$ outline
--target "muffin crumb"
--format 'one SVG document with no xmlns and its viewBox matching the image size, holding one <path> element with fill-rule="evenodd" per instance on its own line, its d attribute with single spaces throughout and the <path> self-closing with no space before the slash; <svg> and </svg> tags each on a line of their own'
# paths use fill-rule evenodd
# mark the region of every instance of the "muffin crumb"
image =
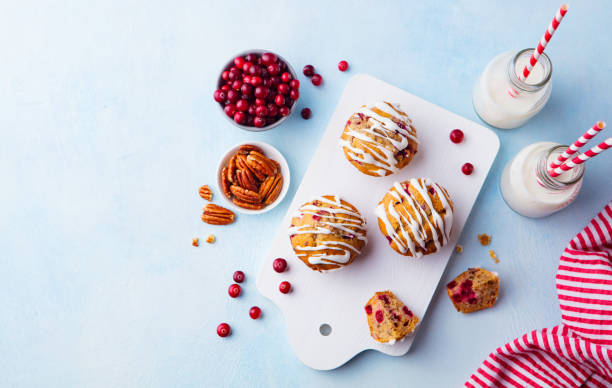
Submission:
<svg viewBox="0 0 612 388">
<path fill-rule="evenodd" d="M 199 238 L 193 238 L 192 241 L 192 246 L 197 247 L 199 246 Z"/>
<path fill-rule="evenodd" d="M 457 253 L 462 253 L 463 251 L 463 246 L 458 244 L 455 249 Z"/>
<path fill-rule="evenodd" d="M 216 239 L 215 240 L 215 236 L 211 234 L 207 237 L 206 242 L 210 244 L 214 243 Z"/>
<path fill-rule="evenodd" d="M 490 244 L 491 240 L 492 239 L 490 235 L 484 234 L 478 234 L 478 239 L 482 246 L 485 246 Z"/>
<path fill-rule="evenodd" d="M 491 259 L 493 259 L 495 263 L 499 263 L 500 261 L 497 257 L 496 253 L 492 250 L 489 250 L 489 257 L 490 255 Z"/>
</svg>

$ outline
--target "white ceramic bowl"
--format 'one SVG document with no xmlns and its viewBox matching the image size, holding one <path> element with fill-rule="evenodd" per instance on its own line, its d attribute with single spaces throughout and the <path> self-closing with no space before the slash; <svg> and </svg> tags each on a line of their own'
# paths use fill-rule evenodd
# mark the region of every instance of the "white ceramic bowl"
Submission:
<svg viewBox="0 0 612 388">
<path fill-rule="evenodd" d="M 281 56 L 270 50 L 253 49 L 251 50 L 245 51 L 233 56 L 225 65 L 219 74 L 217 82 L 217 89 L 221 87 L 224 82 L 221 77 L 222 71 L 229 70 L 234 64 L 234 58 L 252 53 L 260 55 L 266 52 L 274 53 L 277 57 L 287 65 L 287 71 L 292 75 L 292 79 L 298 79 L 297 73 L 294 70 L 288 61 Z M 215 102 L 219 107 L 222 115 L 234 125 L 244 130 L 258 132 L 267 131 L 280 125 L 284 122 L 293 114 L 296 109 L 298 101 L 295 101 L 290 109 L 290 113 L 288 115 L 281 118 L 274 123 L 260 128 L 252 126 L 243 125 L 237 123 L 231 118 L 226 115 L 221 104 Z"/>
<path fill-rule="evenodd" d="M 218 186 L 221 191 L 220 195 L 231 208 L 239 213 L 248 214 L 261 214 L 271 210 L 279 204 L 285 197 L 290 184 L 290 172 L 289 167 L 283 155 L 274 147 L 266 143 L 257 141 L 248 141 L 236 145 L 229 149 L 223 156 L 219 162 L 217 169 L 217 176 Z M 267 157 L 276 161 L 280 164 L 281 172 L 283 179 L 283 186 L 277 199 L 271 204 L 259 210 L 254 210 L 242 208 L 236 205 L 222 193 L 221 173 L 223 169 L 228 163 L 230 158 L 238 151 L 239 147 L 246 144 L 252 144 L 262 149 Z"/>
</svg>

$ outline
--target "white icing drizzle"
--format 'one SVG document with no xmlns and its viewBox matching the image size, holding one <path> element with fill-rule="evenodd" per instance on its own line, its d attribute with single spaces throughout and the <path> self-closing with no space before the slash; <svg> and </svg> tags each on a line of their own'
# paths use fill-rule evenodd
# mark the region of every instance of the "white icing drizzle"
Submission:
<svg viewBox="0 0 612 388">
<path fill-rule="evenodd" d="M 339 197 L 333 195 L 332 199 L 321 197 L 314 198 L 309 204 L 304 205 L 295 212 L 294 217 L 302 217 L 305 213 L 320 217 L 316 225 L 307 225 L 293 226 L 289 228 L 289 235 L 304 234 L 332 234 L 349 235 L 363 241 L 367 245 L 366 228 L 366 221 L 360 214 L 349 206 L 342 203 Z M 342 265 L 347 263 L 351 256 L 351 251 L 358 255 L 361 251 L 359 249 L 341 240 L 326 241 L 314 247 L 308 246 L 295 246 L 297 256 L 301 258 L 307 257 L 308 262 L 313 265 L 320 264 L 333 264 Z M 326 249 L 343 252 L 337 255 L 324 254 Z M 312 205 L 316 201 L 320 202 L 319 206 Z M 309 251 L 322 251 L 313 254 Z M 334 221 L 329 217 L 334 217 Z"/>
<path fill-rule="evenodd" d="M 395 154 L 399 151 L 407 149 L 410 139 L 418 144 L 415 130 L 410 126 L 412 122 L 410 118 L 400 110 L 398 105 L 385 102 L 379 102 L 370 107 L 363 107 L 357 112 L 364 115 L 371 125 L 370 128 L 351 129 L 348 125 L 344 134 L 348 139 L 340 138 L 340 144 L 344 150 L 354 159 L 362 163 L 370 164 L 378 167 L 374 172 L 379 176 L 385 176 L 388 172 L 393 173 L 400 170 L 396 165 Z M 392 120 L 377 113 L 374 109 L 375 108 L 395 118 L 408 123 L 403 129 Z M 365 150 L 355 147 L 351 143 L 353 138 L 360 139 Z M 387 146 L 375 140 L 376 136 L 380 137 L 391 143 L 392 147 Z M 395 134 L 400 134 L 400 141 L 394 138 Z"/>
<path fill-rule="evenodd" d="M 453 220 L 453 214 L 448 194 L 446 190 L 428 178 L 413 179 L 409 180 L 410 187 L 414 188 L 425 201 L 425 209 L 410 195 L 406 192 L 399 182 L 395 182 L 393 188 L 388 192 L 396 201 L 390 201 L 386 209 L 382 200 L 375 210 L 375 214 L 383 223 L 389 237 L 397 246 L 402 254 L 409 252 L 416 259 L 424 254 L 416 248 L 426 249 L 427 237 L 425 225 L 429 226 L 432 233 L 432 238 L 437 250 L 446 244 L 450 236 Z M 441 201 L 446 212 L 444 217 L 435 209 L 427 191 L 429 187 L 433 187 Z M 395 202 L 402 202 L 404 210 L 400 215 L 395 208 Z M 395 231 L 389 217 L 396 219 L 400 229 Z M 427 207 L 431 212 L 432 224 L 427 214 Z M 414 209 L 414 217 L 408 210 L 409 206 Z M 442 243 L 438 240 L 442 235 Z M 408 228 L 403 228 L 406 223 Z"/>
</svg>

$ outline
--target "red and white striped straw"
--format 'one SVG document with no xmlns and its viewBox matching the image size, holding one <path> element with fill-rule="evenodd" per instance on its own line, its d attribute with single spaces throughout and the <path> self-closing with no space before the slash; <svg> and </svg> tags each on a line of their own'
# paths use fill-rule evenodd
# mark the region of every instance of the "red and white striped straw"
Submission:
<svg viewBox="0 0 612 388">
<path fill-rule="evenodd" d="M 599 132 L 605 128 L 606 126 L 605 122 L 599 121 L 591 128 L 590 128 L 579 138 L 570 146 L 554 161 L 549 165 L 549 169 L 555 169 L 561 165 L 582 147 L 591 139 L 596 136 Z"/>
<path fill-rule="evenodd" d="M 559 9 L 552 20 L 543 36 L 539 42 L 536 48 L 533 52 L 528 64 L 524 68 L 521 74 L 519 74 L 519 78 L 522 82 L 526 80 L 547 45 L 551 39 L 563 18 L 567 12 L 569 7 L 567 4 L 563 4 Z M 517 97 L 520 93 L 512 87 L 508 91 L 511 97 Z"/>
<path fill-rule="evenodd" d="M 549 170 L 549 176 L 554 177 L 561 175 L 564 171 L 568 171 L 578 165 L 583 163 L 587 160 L 594 157 L 607 149 L 612 148 L 612 136 L 603 142 L 594 147 L 587 151 L 575 157 L 571 160 L 553 170 Z"/>
</svg>

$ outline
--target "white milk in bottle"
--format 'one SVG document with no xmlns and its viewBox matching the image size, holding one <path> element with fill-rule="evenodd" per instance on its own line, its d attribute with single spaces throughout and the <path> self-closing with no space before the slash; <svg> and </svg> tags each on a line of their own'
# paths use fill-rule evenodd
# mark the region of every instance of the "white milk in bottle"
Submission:
<svg viewBox="0 0 612 388">
<path fill-rule="evenodd" d="M 495 127 L 507 129 L 519 127 L 540 111 L 549 99 L 552 87 L 551 75 L 552 71 L 552 65 L 548 56 L 544 52 L 540 57 L 526 80 L 522 81 L 519 77 L 531 56 L 533 49 L 525 49 L 518 52 L 506 52 L 497 56 L 487 65 L 476 84 L 473 91 L 473 104 L 476 111 L 482 120 Z"/>
<path fill-rule="evenodd" d="M 549 165 L 568 147 L 552 142 L 537 142 L 524 148 L 507 164 L 502 173 L 500 184 L 501 193 L 508 206 L 518 213 L 526 217 L 537 218 L 544 217 L 562 209 L 572 203 L 580 191 L 585 164 L 581 164 L 566 172 L 556 177 L 551 177 L 547 171 Z"/>
</svg>

